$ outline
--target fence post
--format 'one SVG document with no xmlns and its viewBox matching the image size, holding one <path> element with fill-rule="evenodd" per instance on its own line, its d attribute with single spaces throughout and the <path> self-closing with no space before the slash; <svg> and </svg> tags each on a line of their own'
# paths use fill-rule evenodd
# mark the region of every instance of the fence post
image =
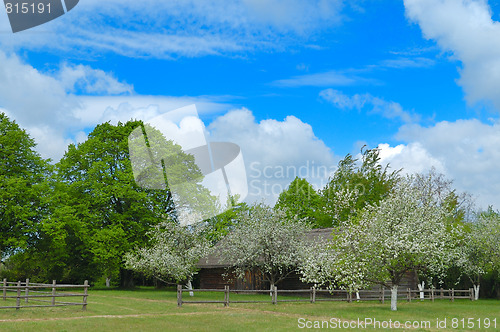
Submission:
<svg viewBox="0 0 500 332">
<path fill-rule="evenodd" d="M 410 302 L 411 302 L 411 289 L 409 288 L 407 288 L 407 301 Z"/>
<path fill-rule="evenodd" d="M 16 306 L 16 310 L 19 310 L 20 308 L 20 303 L 21 287 L 21 281 L 18 281 L 17 286 L 17 291 Z"/>
<path fill-rule="evenodd" d="M 53 285 L 52 290 L 52 306 L 55 306 L 55 302 L 56 288 L 56 280 L 53 280 L 52 287 Z"/>
<path fill-rule="evenodd" d="M 229 285 L 225 285 L 224 288 L 224 307 L 228 307 L 229 305 Z"/>
<path fill-rule="evenodd" d="M 5 277 L 3 280 L 3 299 L 5 302 L 6 298 L 6 292 L 7 280 Z"/>
<path fill-rule="evenodd" d="M 383 286 L 381 286 L 382 296 L 382 304 L 386 303 L 385 302 L 385 287 Z"/>
<path fill-rule="evenodd" d="M 182 285 L 177 285 L 177 303 L 178 307 L 181 307 L 182 305 Z"/>
<path fill-rule="evenodd" d="M 25 296 L 25 303 L 28 303 L 29 290 L 28 286 L 29 288 L 29 279 L 30 278 L 26 279 L 26 283 L 25 294 L 26 298 Z"/>
<path fill-rule="evenodd" d="M 452 288 L 451 293 L 451 302 L 454 302 L 454 288 Z"/>
<path fill-rule="evenodd" d="M 85 280 L 84 285 L 84 290 L 83 301 L 82 310 L 84 310 L 85 312 L 87 305 L 88 289 L 88 280 Z"/>
<path fill-rule="evenodd" d="M 275 304 L 276 305 L 278 301 L 277 298 L 278 294 L 277 293 L 277 286 L 275 285 L 273 290 L 274 298 L 273 304 Z"/>
<path fill-rule="evenodd" d="M 442 287 L 441 286 L 440 293 L 440 299 L 444 299 L 444 291 Z"/>
</svg>

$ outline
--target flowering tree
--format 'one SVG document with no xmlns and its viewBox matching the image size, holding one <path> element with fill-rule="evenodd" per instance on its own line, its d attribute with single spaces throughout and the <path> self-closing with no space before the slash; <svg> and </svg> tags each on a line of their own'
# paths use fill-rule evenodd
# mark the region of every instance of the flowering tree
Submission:
<svg viewBox="0 0 500 332">
<path fill-rule="evenodd" d="M 500 215 L 490 208 L 487 212 L 480 213 L 476 222 L 469 224 L 470 229 L 465 228 L 456 249 L 456 263 L 464 275 L 466 275 L 473 284 L 474 290 L 474 294 L 476 301 L 479 297 L 481 277 L 487 272 L 500 271 Z"/>
<path fill-rule="evenodd" d="M 197 271 L 196 263 L 209 252 L 209 243 L 205 238 L 200 227 L 194 226 L 182 226 L 170 221 L 166 221 L 158 225 L 150 232 L 151 240 L 151 246 L 127 253 L 125 259 L 127 267 L 131 269 L 166 282 L 186 283 L 188 288 L 192 290 L 191 281 L 193 276 Z"/>
<path fill-rule="evenodd" d="M 221 262 L 231 264 L 231 267 L 238 277 L 243 277 L 246 271 L 254 269 L 260 270 L 266 280 L 270 282 L 272 288 L 278 282 L 284 279 L 287 275 L 296 270 L 301 256 L 301 252 L 306 245 L 305 234 L 310 227 L 300 220 L 290 220 L 283 211 L 275 210 L 262 204 L 252 206 L 249 210 L 239 214 L 239 221 L 237 227 L 223 239 L 219 254 Z"/>
<path fill-rule="evenodd" d="M 450 247 L 446 224 L 447 210 L 432 198 L 432 193 L 424 192 L 414 185 L 414 179 L 409 177 L 400 180 L 389 195 L 377 205 L 369 205 L 354 219 L 340 225 L 330 246 L 326 248 L 328 252 L 320 255 L 321 259 L 315 266 L 306 264 L 301 269 L 305 276 L 305 281 L 334 285 L 351 290 L 356 290 L 372 284 L 380 284 L 391 288 L 391 310 L 397 310 L 397 289 L 406 273 L 413 270 L 430 272 L 434 275 L 439 275 L 445 268 L 450 256 Z"/>
</svg>

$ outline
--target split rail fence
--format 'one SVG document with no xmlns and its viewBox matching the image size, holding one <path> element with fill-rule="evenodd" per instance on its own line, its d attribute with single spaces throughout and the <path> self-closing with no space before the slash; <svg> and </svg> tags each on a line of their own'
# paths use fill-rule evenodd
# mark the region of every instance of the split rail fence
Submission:
<svg viewBox="0 0 500 332">
<path fill-rule="evenodd" d="M 55 279 L 52 284 L 34 283 L 30 283 L 28 278 L 25 282 L 18 281 L 16 282 L 8 282 L 5 278 L 0 286 L 2 290 L 1 298 L 4 300 L 6 305 L 0 307 L 0 309 L 6 309 L 13 308 L 17 309 L 24 308 L 41 307 L 74 306 L 82 306 L 82 310 L 86 310 L 87 305 L 88 291 L 89 285 L 87 279 L 83 285 L 79 285 L 57 284 Z M 69 302 L 70 298 L 81 297 L 83 301 L 73 302 Z M 77 293 L 73 292 L 74 289 L 83 289 L 83 293 Z"/>
<path fill-rule="evenodd" d="M 308 302 L 313 303 L 323 301 L 345 301 L 349 302 L 356 301 L 377 301 L 384 303 L 386 299 L 390 300 L 391 296 L 391 290 L 383 288 L 376 290 L 362 290 L 357 293 L 351 293 L 346 290 L 335 290 L 317 289 L 313 287 L 309 289 L 289 290 L 278 290 L 277 286 L 270 290 L 231 290 L 228 285 L 223 289 L 183 289 L 181 285 L 177 285 L 177 303 L 180 308 L 183 304 L 204 303 L 220 303 L 227 307 L 231 303 L 269 303 L 276 304 L 279 302 Z M 472 288 L 467 290 L 443 289 L 432 289 L 414 290 L 407 288 L 406 290 L 402 289 L 398 289 L 398 298 L 405 299 L 409 302 L 413 300 L 431 300 L 433 303 L 435 299 L 448 299 L 453 302 L 456 299 L 465 299 L 474 300 L 474 292 Z M 224 294 L 224 300 L 184 300 L 182 292 L 218 292 Z M 244 300 L 238 299 L 234 300 L 230 299 L 230 293 L 237 294 L 270 294 L 270 300 Z M 298 296 L 302 293 L 302 298 L 290 298 L 290 296 L 283 296 L 278 299 L 278 294 L 285 294 Z"/>
</svg>

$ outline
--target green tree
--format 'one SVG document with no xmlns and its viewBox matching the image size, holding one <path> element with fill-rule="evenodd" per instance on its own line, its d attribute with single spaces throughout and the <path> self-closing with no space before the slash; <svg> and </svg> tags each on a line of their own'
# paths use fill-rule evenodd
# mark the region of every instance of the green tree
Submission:
<svg viewBox="0 0 500 332">
<path fill-rule="evenodd" d="M 228 197 L 228 201 L 225 205 L 231 208 L 213 217 L 208 219 L 204 221 L 205 226 L 203 230 L 206 238 L 208 239 L 211 244 L 215 244 L 218 242 L 237 226 L 238 222 L 238 215 L 242 213 L 246 212 L 251 208 L 244 202 L 238 202 L 239 197 L 237 195 Z"/>
<path fill-rule="evenodd" d="M 123 255 L 133 248 L 144 245 L 148 239 L 146 235 L 149 230 L 167 217 L 176 218 L 174 201 L 168 187 L 164 189 L 145 189 L 138 185 L 132 169 L 129 152 L 129 136 L 137 128 L 142 128 L 143 124 L 139 120 L 115 125 L 105 123 L 97 126 L 89 135 L 86 141 L 78 145 L 70 145 L 67 152 L 57 165 L 58 182 L 61 198 L 65 201 L 60 201 L 55 213 L 65 220 L 72 220 L 65 231 L 72 241 L 67 241 L 69 256 L 68 268 L 75 279 L 83 273 L 94 270 L 92 277 L 104 276 L 108 279 L 118 274 L 118 270 L 123 269 Z M 176 166 L 179 170 L 179 177 L 202 177 L 201 173 L 194 162 L 194 157 L 183 153 L 180 147 L 165 139 L 157 130 L 155 135 L 148 135 L 149 145 L 156 145 L 154 151 L 164 155 L 171 155 L 177 158 Z M 159 164 L 151 167 L 163 167 Z M 166 181 L 163 177 L 159 181 Z M 121 280 L 123 284 L 128 280 Z"/>
<path fill-rule="evenodd" d="M 290 184 L 287 189 L 280 194 L 275 207 L 277 209 L 283 209 L 288 219 L 298 219 L 306 222 L 314 227 L 323 227 L 328 226 L 329 220 L 322 210 L 321 197 L 313 187 L 307 180 L 296 177 Z"/>
<path fill-rule="evenodd" d="M 400 171 L 389 171 L 389 165 L 383 167 L 380 163 L 379 149 L 363 149 L 361 151 L 361 160 L 359 161 L 349 154 L 344 159 L 340 161 L 337 169 L 327 184 L 320 192 L 322 198 L 323 210 L 328 216 L 329 222 L 326 226 L 333 226 L 345 221 L 359 212 L 368 204 L 376 204 L 388 196 L 398 179 Z"/>
<path fill-rule="evenodd" d="M 46 207 L 43 200 L 48 194 L 47 188 L 44 182 L 50 171 L 50 167 L 47 160 L 42 159 L 35 149 L 36 144 L 30 136 L 13 121 L 8 118 L 4 113 L 0 113 L 0 260 L 15 252 L 26 248 L 36 235 L 36 226 L 46 212 Z"/>
</svg>

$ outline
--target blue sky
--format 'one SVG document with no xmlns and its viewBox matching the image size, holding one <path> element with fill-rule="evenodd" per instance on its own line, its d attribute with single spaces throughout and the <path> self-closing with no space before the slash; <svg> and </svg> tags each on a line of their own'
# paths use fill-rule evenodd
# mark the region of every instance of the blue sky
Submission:
<svg viewBox="0 0 500 332">
<path fill-rule="evenodd" d="M 499 205 L 500 193 L 499 154 L 500 130 L 498 115 L 500 108 L 500 7 L 497 1 L 413 0 L 400 1 L 340 0 L 243 0 L 222 2 L 213 0 L 183 1 L 82 0 L 71 12 L 47 24 L 16 34 L 10 33 L 6 13 L 0 15 L 0 108 L 26 128 L 37 141 L 42 155 L 56 160 L 61 157 L 68 143 L 81 142 L 96 124 L 106 121 L 125 121 L 133 117 L 144 119 L 192 103 L 196 104 L 213 140 L 231 140 L 241 146 L 248 169 L 273 170 L 276 176 L 266 178 L 249 173 L 255 184 L 252 200 L 272 200 L 276 193 L 257 193 L 269 183 L 283 189 L 291 178 L 279 175 L 280 166 L 307 167 L 306 177 L 319 188 L 326 180 L 312 174 L 317 165 L 332 167 L 347 153 L 357 154 L 362 145 L 381 148 L 384 162 L 411 172 L 422 172 L 432 167 L 454 179 L 457 187 L 476 196 L 479 206 Z"/>
</svg>

